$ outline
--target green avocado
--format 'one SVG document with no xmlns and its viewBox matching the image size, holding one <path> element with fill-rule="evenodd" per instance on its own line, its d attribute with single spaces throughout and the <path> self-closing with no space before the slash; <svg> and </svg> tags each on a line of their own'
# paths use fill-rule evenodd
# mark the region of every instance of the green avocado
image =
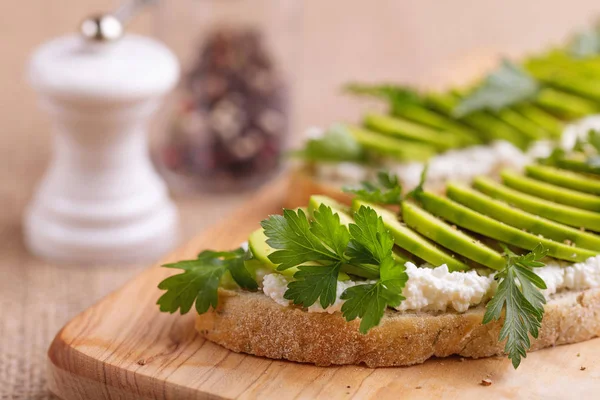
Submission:
<svg viewBox="0 0 600 400">
<path fill-rule="evenodd" d="M 547 87 L 541 89 L 536 97 L 533 101 L 536 104 L 552 113 L 557 115 L 562 118 L 567 120 L 580 118 L 598 112 L 598 107 L 595 102 L 557 89 Z"/>
<path fill-rule="evenodd" d="M 600 197 L 557 186 L 530 178 L 525 177 L 515 172 L 506 170 L 501 172 L 502 181 L 507 186 L 518 191 L 557 203 L 582 209 L 598 212 L 600 211 Z"/>
<path fill-rule="evenodd" d="M 370 113 L 364 117 L 363 123 L 366 128 L 388 135 L 412 141 L 421 142 L 426 143 L 440 150 L 446 150 L 460 145 L 460 141 L 454 136 L 450 134 L 446 134 L 431 128 L 409 121 L 385 115 Z"/>
<path fill-rule="evenodd" d="M 415 105 L 407 104 L 400 107 L 394 108 L 392 112 L 394 116 L 400 117 L 428 126 L 441 131 L 445 134 L 451 133 L 460 138 L 462 145 L 472 145 L 481 143 L 480 134 L 468 127 L 446 116 L 439 114 L 420 105 Z"/>
<path fill-rule="evenodd" d="M 474 180 L 473 184 L 476 189 L 492 197 L 506 202 L 511 205 L 536 215 L 574 227 L 588 229 L 596 232 L 600 232 L 600 214 L 572 207 L 559 204 L 525 194 L 509 188 L 494 181 L 490 178 L 484 177 L 479 177 Z"/>
<path fill-rule="evenodd" d="M 514 129 L 519 131 L 531 141 L 543 139 L 549 137 L 550 133 L 543 128 L 516 111 L 510 108 L 505 108 L 498 111 L 495 115 Z"/>
<path fill-rule="evenodd" d="M 597 255 L 597 252 L 585 249 L 577 248 L 561 243 L 556 242 L 525 232 L 484 215 L 451 200 L 428 192 L 424 192 L 419 195 L 418 199 L 426 210 L 448 221 L 471 231 L 508 244 L 527 250 L 532 250 L 540 243 L 548 249 L 548 255 L 558 259 L 574 262 L 584 261 L 593 256 Z"/>
<path fill-rule="evenodd" d="M 397 246 L 435 266 L 446 264 L 450 270 L 455 271 L 468 269 L 467 265 L 456 259 L 453 256 L 438 248 L 432 243 L 400 222 L 394 213 L 388 210 L 358 199 L 353 200 L 353 208 L 356 212 L 362 206 L 371 207 L 382 219 L 384 224 L 394 237 L 395 243 Z"/>
<path fill-rule="evenodd" d="M 534 104 L 528 103 L 524 103 L 513 106 L 514 110 L 544 129 L 552 138 L 560 138 L 562 134 L 564 125 L 562 121 Z"/>
<path fill-rule="evenodd" d="M 504 268 L 506 264 L 506 260 L 501 254 L 479 242 L 461 231 L 451 226 L 415 205 L 404 201 L 402 208 L 402 216 L 404 221 L 409 227 L 438 244 L 452 251 L 478 263 L 493 269 L 500 270 Z"/>
<path fill-rule="evenodd" d="M 596 195 L 600 195 L 600 180 L 588 177 L 578 173 L 549 166 L 539 165 L 528 165 L 525 169 L 527 175 L 535 179 L 553 184 L 578 191 Z"/>
<path fill-rule="evenodd" d="M 277 266 L 273 262 L 269 260 L 268 256 L 276 250 L 271 247 L 267 244 L 267 238 L 262 227 L 250 234 L 248 241 L 248 245 L 255 259 L 263 263 L 266 267 L 283 275 L 291 277 L 299 270 L 295 267 L 282 271 L 277 271 Z"/>
<path fill-rule="evenodd" d="M 342 204 L 331 198 L 327 196 L 321 195 L 312 195 L 309 200 L 308 209 L 308 213 L 311 218 L 314 216 L 314 211 L 319 209 L 320 205 L 325 205 L 331 208 L 334 213 L 338 214 L 340 219 L 340 223 L 347 226 L 355 221 L 350 214 L 353 211 L 347 206 Z"/>
<path fill-rule="evenodd" d="M 592 250 L 596 250 L 600 249 L 600 236 L 585 232 L 579 230 L 519 209 L 462 185 L 450 183 L 447 187 L 447 195 L 450 199 L 474 210 L 511 226 L 563 243 L 571 243 L 578 247 Z"/>
<path fill-rule="evenodd" d="M 510 142 L 520 148 L 525 148 L 528 141 L 521 133 L 495 116 L 486 112 L 474 112 L 460 119 L 460 121 L 480 132 L 485 136 L 485 142 L 496 140 L 505 140 Z M 454 109 L 459 104 L 459 99 L 451 94 L 442 95 L 440 94 L 430 94 L 426 97 L 427 105 L 434 109 L 451 117 Z"/>
<path fill-rule="evenodd" d="M 359 143 L 366 149 L 374 152 L 374 153 L 383 155 L 404 161 L 412 160 L 417 161 L 426 161 L 437 153 L 436 147 L 426 144 L 413 142 L 392 137 L 379 133 L 356 127 L 346 126 L 347 130 L 355 139 Z"/>
<path fill-rule="evenodd" d="M 589 174 L 591 178 L 597 178 L 600 173 L 600 167 L 598 166 L 589 164 L 585 159 L 573 158 L 564 158 L 553 161 L 556 166 L 562 169 L 578 172 L 582 173 Z"/>
</svg>

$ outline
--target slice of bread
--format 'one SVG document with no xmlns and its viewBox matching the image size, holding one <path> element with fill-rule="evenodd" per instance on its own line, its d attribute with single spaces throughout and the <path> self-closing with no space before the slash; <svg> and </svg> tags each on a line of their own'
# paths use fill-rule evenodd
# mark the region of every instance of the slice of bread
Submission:
<svg viewBox="0 0 600 400">
<path fill-rule="evenodd" d="M 473 308 L 464 313 L 449 312 L 441 313 L 419 313 L 387 311 L 380 324 L 364 336 L 358 332 L 359 321 L 346 322 L 340 313 L 309 313 L 299 308 L 281 306 L 262 293 L 239 292 L 220 290 L 218 308 L 197 317 L 196 328 L 205 338 L 231 350 L 276 359 L 282 359 L 325 366 L 333 364 L 365 364 L 370 367 L 406 366 L 423 362 L 431 357 L 446 357 L 454 354 L 466 357 L 478 358 L 503 354 L 504 343 L 498 343 L 498 335 L 502 322 L 498 321 L 482 326 L 482 320 L 485 310 L 483 306 Z M 557 345 L 585 341 L 600 335 L 600 288 L 581 291 L 567 291 L 553 296 L 547 303 L 539 338 L 532 341 L 531 351 Z"/>
</svg>

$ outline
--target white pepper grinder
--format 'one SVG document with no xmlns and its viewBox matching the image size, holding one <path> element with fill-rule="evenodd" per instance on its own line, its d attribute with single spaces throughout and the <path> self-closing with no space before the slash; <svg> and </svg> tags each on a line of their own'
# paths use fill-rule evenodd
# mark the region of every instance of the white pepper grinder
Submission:
<svg viewBox="0 0 600 400">
<path fill-rule="evenodd" d="M 179 67 L 176 57 L 163 45 L 152 39 L 131 34 L 122 35 L 123 19 L 112 15 L 89 18 L 81 25 L 81 33 L 57 38 L 44 44 L 33 54 L 29 67 L 30 83 L 38 93 L 41 106 L 52 118 L 55 132 L 53 159 L 25 215 L 24 224 L 25 241 L 30 251 L 43 258 L 59 262 L 93 264 L 150 261 L 156 259 L 174 246 L 178 239 L 178 218 L 176 208 L 169 198 L 166 187 L 151 164 L 147 142 L 147 126 L 150 118 L 159 105 L 163 96 L 176 85 L 179 75 Z"/>
</svg>

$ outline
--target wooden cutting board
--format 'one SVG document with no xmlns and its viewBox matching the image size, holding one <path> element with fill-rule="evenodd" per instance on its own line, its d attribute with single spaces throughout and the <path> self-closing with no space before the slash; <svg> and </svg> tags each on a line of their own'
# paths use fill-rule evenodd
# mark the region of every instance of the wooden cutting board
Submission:
<svg viewBox="0 0 600 400">
<path fill-rule="evenodd" d="M 431 360 L 413 367 L 369 369 L 361 366 L 321 367 L 267 359 L 231 352 L 199 337 L 194 330 L 194 315 L 179 316 L 160 313 L 155 303 L 160 294 L 156 284 L 173 271 L 154 266 L 68 323 L 57 335 L 48 352 L 49 362 L 48 380 L 50 390 L 65 400 L 126 399 L 174 399 L 178 400 L 216 398 L 270 399 L 313 398 L 331 399 L 368 398 L 385 399 L 494 398 L 521 399 L 525 398 L 566 399 L 600 398 L 600 339 L 531 353 L 516 372 L 509 361 L 499 357 L 477 360 L 454 358 Z M 280 212 L 288 187 L 283 180 L 264 190 L 244 208 L 219 225 L 207 231 L 169 257 L 165 262 L 194 257 L 203 248 L 229 249 L 237 247 L 266 215 Z M 491 379 L 491 386 L 482 386 L 482 379 Z"/>
</svg>

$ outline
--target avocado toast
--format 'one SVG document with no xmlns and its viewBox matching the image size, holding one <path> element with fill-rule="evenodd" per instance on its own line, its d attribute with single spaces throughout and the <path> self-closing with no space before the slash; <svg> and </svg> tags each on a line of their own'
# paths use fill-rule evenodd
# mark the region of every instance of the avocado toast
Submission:
<svg viewBox="0 0 600 400">
<path fill-rule="evenodd" d="M 512 198 L 502 197 L 478 184 L 450 183 L 443 195 L 424 190 L 422 183 L 407 195 L 400 195 L 399 180 L 388 174 L 385 185 L 372 185 L 367 189 L 355 191 L 351 206 L 342 204 L 326 196 L 312 196 L 306 209 L 285 210 L 264 220 L 245 245 L 233 251 L 203 251 L 197 258 L 166 266 L 185 270 L 161 282 L 159 288 L 166 291 L 158 301 L 161 311 L 186 313 L 194 306 L 199 315 L 195 325 L 202 336 L 234 351 L 319 365 L 364 363 L 371 367 L 411 365 L 435 356 L 440 357 L 456 354 L 475 358 L 506 353 L 516 368 L 529 351 L 560 344 L 584 341 L 600 335 L 600 227 L 584 219 L 586 225 L 566 224 L 551 213 L 541 217 L 536 211 L 570 209 L 591 216 L 600 212 L 547 200 L 541 203 L 514 200 L 533 196 L 495 181 L 482 183 L 516 192 Z M 578 181 L 600 179 L 600 175 L 582 174 L 553 167 Z M 551 183 L 575 192 L 580 183 L 563 183 L 558 178 Z M 587 196 L 593 185 L 585 185 Z"/>
</svg>

